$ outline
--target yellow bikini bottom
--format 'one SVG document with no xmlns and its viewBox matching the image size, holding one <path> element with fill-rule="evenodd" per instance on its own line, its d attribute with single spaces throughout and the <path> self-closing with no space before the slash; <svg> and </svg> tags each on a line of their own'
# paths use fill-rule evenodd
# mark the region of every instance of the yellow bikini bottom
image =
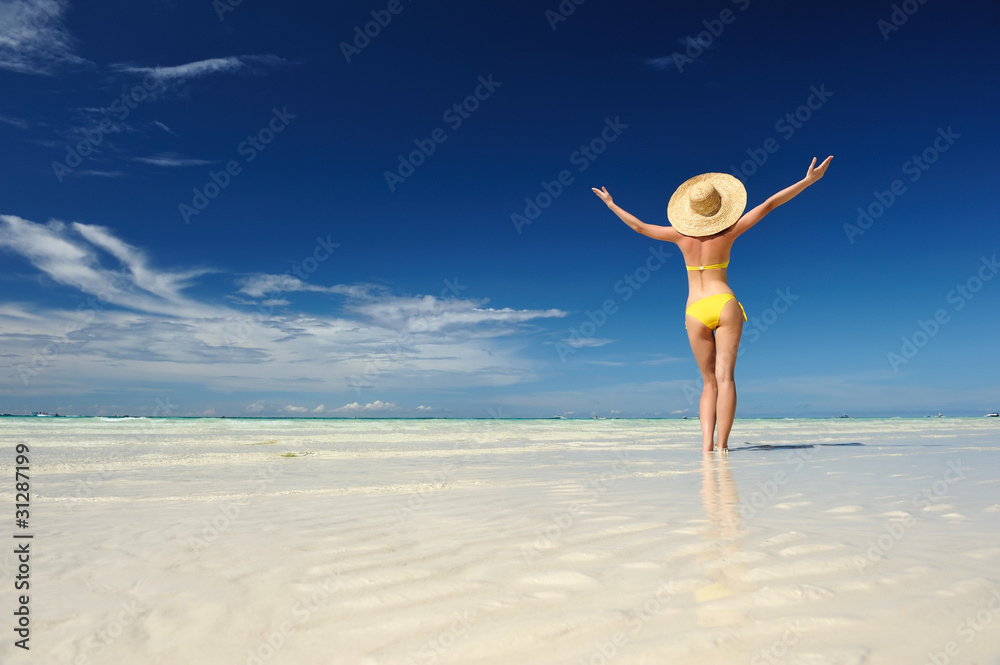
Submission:
<svg viewBox="0 0 1000 665">
<path fill-rule="evenodd" d="M 711 330 L 716 330 L 719 325 L 719 320 L 724 306 L 731 300 L 735 300 L 734 294 L 723 293 L 708 296 L 697 301 L 691 305 L 686 309 L 686 313 L 696 318 Z M 747 321 L 745 310 L 738 300 L 737 302 L 743 314 L 743 320 Z"/>
</svg>

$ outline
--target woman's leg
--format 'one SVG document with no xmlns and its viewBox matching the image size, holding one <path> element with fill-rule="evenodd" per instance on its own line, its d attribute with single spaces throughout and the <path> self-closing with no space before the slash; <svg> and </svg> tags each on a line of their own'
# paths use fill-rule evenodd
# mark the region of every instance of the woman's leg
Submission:
<svg viewBox="0 0 1000 665">
<path fill-rule="evenodd" d="M 728 450 L 728 440 L 734 419 L 737 401 L 734 373 L 738 349 L 744 323 L 742 310 L 735 299 L 726 303 L 720 316 L 720 324 L 715 333 L 716 356 L 715 361 L 715 374 L 718 396 L 717 406 L 718 442 L 718 449 Z"/>
<path fill-rule="evenodd" d="M 686 322 L 689 340 L 694 356 L 700 370 L 704 384 L 699 406 L 700 421 L 703 438 L 703 452 L 712 452 L 716 421 L 716 413 L 718 397 L 718 392 L 716 382 L 716 341 L 710 329 L 694 317 L 687 315 Z"/>
</svg>

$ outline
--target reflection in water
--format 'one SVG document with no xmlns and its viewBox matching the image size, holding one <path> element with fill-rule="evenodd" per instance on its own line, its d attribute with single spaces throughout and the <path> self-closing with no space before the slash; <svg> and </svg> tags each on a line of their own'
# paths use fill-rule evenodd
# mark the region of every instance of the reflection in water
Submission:
<svg viewBox="0 0 1000 665">
<path fill-rule="evenodd" d="M 728 456 L 704 455 L 703 460 L 702 502 L 708 519 L 705 535 L 707 547 L 698 558 L 698 563 L 706 579 L 712 582 L 696 590 L 695 599 L 698 604 L 697 616 L 699 625 L 706 626 L 729 625 L 742 622 L 746 612 L 733 608 L 732 604 L 709 602 L 744 594 L 754 589 L 755 585 L 745 580 L 746 567 L 742 562 L 743 545 L 738 490 L 733 478 Z"/>
</svg>

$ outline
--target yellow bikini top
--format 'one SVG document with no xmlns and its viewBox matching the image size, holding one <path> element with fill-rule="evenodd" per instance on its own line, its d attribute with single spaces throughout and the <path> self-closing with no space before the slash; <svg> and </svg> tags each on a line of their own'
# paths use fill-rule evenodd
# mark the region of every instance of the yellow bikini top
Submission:
<svg viewBox="0 0 1000 665">
<path fill-rule="evenodd" d="M 688 271 L 694 271 L 696 270 L 701 271 L 711 269 L 724 269 L 729 265 L 729 260 L 726 260 L 725 262 L 717 264 L 702 266 L 686 266 Z"/>
</svg>

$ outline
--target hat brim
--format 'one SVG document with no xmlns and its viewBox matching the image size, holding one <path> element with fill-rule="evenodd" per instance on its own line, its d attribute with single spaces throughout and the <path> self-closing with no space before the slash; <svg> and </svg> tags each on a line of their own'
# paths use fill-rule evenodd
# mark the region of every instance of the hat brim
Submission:
<svg viewBox="0 0 1000 665">
<path fill-rule="evenodd" d="M 672 226 L 684 235 L 698 237 L 716 234 L 730 227 L 738 221 L 746 207 L 747 195 L 746 190 L 741 181 L 732 175 L 724 173 L 706 173 L 691 178 L 680 185 L 670 198 L 667 208 L 667 216 Z M 689 205 L 688 192 L 693 185 L 706 181 L 710 182 L 719 193 L 721 198 L 719 210 L 711 216 L 705 216 L 692 211 Z"/>
</svg>

